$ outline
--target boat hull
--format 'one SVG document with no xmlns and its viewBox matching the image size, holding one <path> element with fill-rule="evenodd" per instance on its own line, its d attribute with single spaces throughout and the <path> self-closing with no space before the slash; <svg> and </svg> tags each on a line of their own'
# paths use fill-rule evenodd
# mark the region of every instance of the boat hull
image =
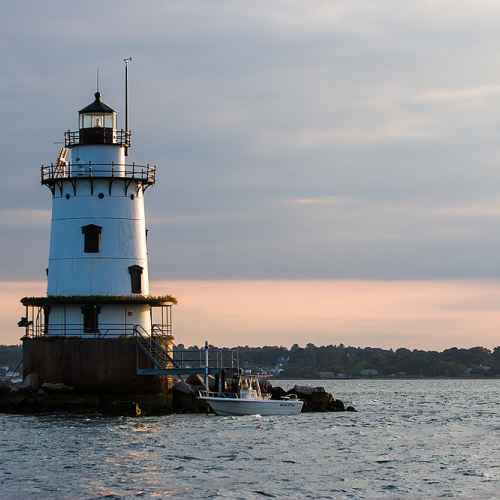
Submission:
<svg viewBox="0 0 500 500">
<path fill-rule="evenodd" d="M 267 416 L 274 415 L 297 415 L 302 411 L 303 401 L 297 400 L 260 400 L 233 398 L 202 397 L 210 406 L 217 415 L 224 416 L 232 416 L 255 415 Z"/>
</svg>

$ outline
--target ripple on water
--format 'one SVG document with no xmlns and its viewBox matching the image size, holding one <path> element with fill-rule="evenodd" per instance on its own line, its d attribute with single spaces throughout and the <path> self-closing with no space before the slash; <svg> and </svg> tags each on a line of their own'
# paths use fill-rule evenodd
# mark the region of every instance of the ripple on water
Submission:
<svg viewBox="0 0 500 500">
<path fill-rule="evenodd" d="M 351 399 L 360 412 L 352 414 L 305 414 L 295 417 L 222 417 L 199 415 L 178 415 L 140 419 L 122 418 L 48 416 L 38 417 L 0 415 L 0 457 L 0 485 L 2 498 L 52 498 L 56 499 L 139 498 L 338 498 L 342 499 L 458 497 L 469 498 L 495 498 L 500 478 L 500 448 L 496 434 L 500 429 L 498 409 L 500 381 L 357 381 L 310 382 L 314 385 L 324 385 L 343 399 Z"/>
</svg>

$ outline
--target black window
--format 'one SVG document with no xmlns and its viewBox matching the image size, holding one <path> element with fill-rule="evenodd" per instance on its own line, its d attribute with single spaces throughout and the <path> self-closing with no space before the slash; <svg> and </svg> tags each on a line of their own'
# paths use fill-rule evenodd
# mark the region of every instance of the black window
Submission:
<svg viewBox="0 0 500 500">
<path fill-rule="evenodd" d="M 130 274 L 131 280 L 131 289 L 132 293 L 138 293 L 138 294 L 142 293 L 142 278 L 143 268 L 138 265 L 133 265 L 128 268 Z"/>
<path fill-rule="evenodd" d="M 91 224 L 82 227 L 82 232 L 84 236 L 84 253 L 96 253 L 100 251 L 100 237 L 102 228 L 99 226 Z"/>
<path fill-rule="evenodd" d="M 81 307 L 83 318 L 83 327 L 84 333 L 98 333 L 99 329 L 98 322 L 98 317 L 100 310 L 99 306 L 91 305 L 86 305 Z"/>
</svg>

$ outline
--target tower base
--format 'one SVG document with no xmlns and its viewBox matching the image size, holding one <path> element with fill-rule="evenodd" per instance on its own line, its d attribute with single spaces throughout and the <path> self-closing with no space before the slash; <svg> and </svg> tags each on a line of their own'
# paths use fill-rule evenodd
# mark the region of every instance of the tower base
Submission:
<svg viewBox="0 0 500 500">
<path fill-rule="evenodd" d="M 165 413 L 171 409 L 173 380 L 167 376 L 137 376 L 137 367 L 152 368 L 152 363 L 138 347 L 135 338 L 127 337 L 103 339 L 104 338 L 60 337 L 43 336 L 36 338 L 23 338 L 23 376 L 26 381 L 29 375 L 43 390 L 43 384 L 63 384 L 71 389 L 71 393 L 65 397 L 61 394 L 62 411 L 66 410 L 64 400 L 81 397 L 83 403 L 89 401 L 91 411 L 96 404 L 96 408 L 106 407 L 118 409 L 123 406 L 129 407 L 134 402 L 148 402 L 147 405 L 156 408 L 155 413 Z M 164 347 L 170 351 L 173 345 L 173 337 L 166 337 Z"/>
</svg>

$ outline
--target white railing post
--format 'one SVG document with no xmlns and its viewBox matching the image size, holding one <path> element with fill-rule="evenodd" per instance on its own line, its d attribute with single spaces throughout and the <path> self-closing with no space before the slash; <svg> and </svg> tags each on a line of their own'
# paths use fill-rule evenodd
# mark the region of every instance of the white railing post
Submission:
<svg viewBox="0 0 500 500">
<path fill-rule="evenodd" d="M 208 341 L 205 341 L 205 384 L 207 392 L 209 391 L 209 386 L 208 375 L 209 369 L 208 371 L 209 365 L 209 352 Z"/>
</svg>

